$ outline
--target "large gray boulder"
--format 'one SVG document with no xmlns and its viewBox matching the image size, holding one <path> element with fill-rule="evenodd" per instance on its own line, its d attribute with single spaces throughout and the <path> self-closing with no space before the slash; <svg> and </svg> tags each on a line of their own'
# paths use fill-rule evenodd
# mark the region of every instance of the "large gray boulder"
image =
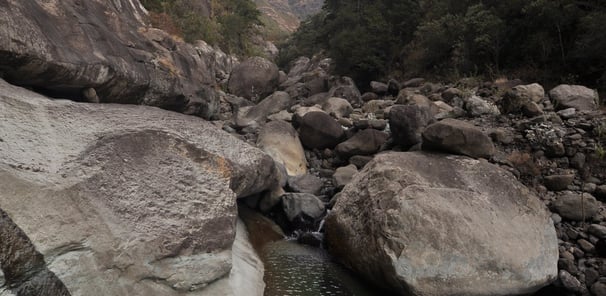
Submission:
<svg viewBox="0 0 606 296">
<path fill-rule="evenodd" d="M 62 285 L 73 295 L 243 295 L 236 291 L 233 280 L 254 275 L 233 275 L 235 263 L 240 257 L 234 254 L 237 214 L 235 199 L 270 189 L 277 176 L 272 159 L 261 151 L 216 128 L 202 119 L 143 106 L 103 104 L 86 104 L 63 100 L 51 100 L 0 80 L 0 207 L 3 212 L 0 224 L 0 266 L 8 282 L 8 288 L 19 295 L 47 295 Z M 255 266 L 241 266 L 240 270 L 256 270 Z M 245 286 L 252 294 L 259 288 Z M 18 293 L 22 289 L 31 289 L 26 293 Z M 252 260 L 244 260 L 241 264 L 249 264 Z"/>
<path fill-rule="evenodd" d="M 0 77 L 12 83 L 43 90 L 50 95 L 80 100 L 86 100 L 110 103 L 145 104 L 209 118 L 214 116 L 218 107 L 218 99 L 213 94 L 214 76 L 204 56 L 192 46 L 174 38 L 166 32 L 148 27 L 147 13 L 138 0 L 92 1 L 67 0 L 61 1 L 25 1 L 11 0 L 2 2 L 0 13 Z"/>
<path fill-rule="evenodd" d="M 404 295 L 517 295 L 530 294 L 553 281 L 557 277 L 558 241 L 550 215 L 543 203 L 509 173 L 490 163 L 461 156 L 447 156 L 417 152 L 392 152 L 377 155 L 343 190 L 326 220 L 326 237 L 330 251 L 341 263 L 380 285 L 387 286 Z"/>
<path fill-rule="evenodd" d="M 598 95 L 596 91 L 580 85 L 560 85 L 549 91 L 549 95 L 553 103 L 558 110 L 570 108 L 574 108 L 579 111 L 591 111 L 597 109 Z"/>
<path fill-rule="evenodd" d="M 469 123 L 459 120 L 448 118 L 430 125 L 422 132 L 423 144 L 423 149 L 437 150 L 470 156 L 476 158 L 487 158 L 493 155 L 495 151 L 494 146 L 490 138 L 477 127 Z"/>
<path fill-rule="evenodd" d="M 230 93 L 249 99 L 256 103 L 275 91 L 279 82 L 279 69 L 273 62 L 261 57 L 252 57 L 239 64 L 233 69 L 228 82 L 228 88 Z"/>
</svg>

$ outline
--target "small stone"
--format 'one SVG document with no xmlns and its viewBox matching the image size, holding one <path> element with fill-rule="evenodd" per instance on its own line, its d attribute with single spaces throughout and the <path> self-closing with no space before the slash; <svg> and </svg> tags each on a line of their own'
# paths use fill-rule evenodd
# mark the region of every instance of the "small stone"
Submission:
<svg viewBox="0 0 606 296">
<path fill-rule="evenodd" d="M 581 249 L 574 247 L 572 248 L 573 256 L 574 254 L 575 258 L 580 259 L 585 257 L 585 254 Z"/>
<path fill-rule="evenodd" d="M 565 175 L 554 175 L 548 176 L 544 178 L 544 184 L 547 188 L 548 189 L 552 191 L 559 191 L 564 190 L 572 183 L 574 179 L 574 175 L 572 174 L 569 174 Z"/>
<path fill-rule="evenodd" d="M 574 256 L 571 252 L 567 251 L 564 251 L 560 253 L 560 257 L 563 259 L 565 259 L 573 262 L 574 265 Z"/>
<path fill-rule="evenodd" d="M 561 222 L 562 220 L 561 216 L 556 213 L 552 213 L 551 217 L 553 221 L 554 224 L 557 224 Z"/>
<path fill-rule="evenodd" d="M 591 293 L 596 296 L 606 296 L 606 283 L 600 282 L 595 282 L 591 287 Z"/>
<path fill-rule="evenodd" d="M 590 193 L 594 193 L 597 188 L 597 185 L 592 183 L 585 183 L 584 185 L 583 183 L 582 190 L 585 192 Z"/>
<path fill-rule="evenodd" d="M 585 221 L 590 220 L 598 213 L 598 201 L 590 194 L 585 193 L 581 194 L 567 193 L 558 197 L 552 204 L 552 208 L 557 212 L 565 219 L 576 221 Z"/>
<path fill-rule="evenodd" d="M 593 224 L 588 227 L 587 232 L 601 239 L 605 239 L 606 237 L 606 226 L 605 226 L 598 224 Z"/>
<path fill-rule="evenodd" d="M 602 186 L 597 186 L 595 191 L 594 192 L 595 196 L 602 199 L 606 199 L 606 185 L 600 185 Z"/>
<path fill-rule="evenodd" d="M 370 156 L 354 155 L 356 156 L 352 156 L 349 160 L 349 163 L 355 165 L 358 169 L 362 169 L 366 164 L 372 160 L 372 157 Z"/>
<path fill-rule="evenodd" d="M 570 159 L 570 165 L 572 168 L 579 169 L 583 169 L 585 165 L 586 161 L 586 157 L 585 154 L 581 153 L 577 153 L 571 158 Z"/>
<path fill-rule="evenodd" d="M 582 291 L 582 286 L 581 282 L 570 274 L 570 273 L 564 270 L 560 270 L 559 274 L 559 278 L 564 287 L 570 291 L 574 292 L 578 292 Z"/>
<path fill-rule="evenodd" d="M 557 113 L 560 117 L 564 119 L 568 119 L 573 118 L 576 114 L 576 109 L 574 108 L 568 108 L 558 111 Z"/>
<path fill-rule="evenodd" d="M 349 165 L 347 166 L 338 168 L 335 172 L 333 176 L 333 181 L 335 186 L 339 189 L 343 188 L 346 185 L 351 182 L 352 179 L 354 175 L 358 172 L 356 166 L 354 165 Z"/>
<path fill-rule="evenodd" d="M 588 241 L 584 239 L 580 239 L 576 242 L 585 253 L 593 253 L 595 250 L 595 248 L 593 244 L 592 244 Z"/>
<path fill-rule="evenodd" d="M 585 272 L 585 284 L 589 287 L 591 287 L 599 278 L 599 273 L 596 269 L 592 268 L 588 268 Z"/>
<path fill-rule="evenodd" d="M 313 175 L 306 174 L 304 175 L 296 176 L 288 178 L 288 188 L 294 192 L 301 193 L 307 193 L 317 195 L 321 193 L 322 188 L 324 184 L 321 179 Z"/>
<path fill-rule="evenodd" d="M 574 274 L 578 273 L 578 270 L 575 263 L 574 259 L 564 258 L 560 258 L 558 261 L 558 269 L 567 271 L 568 272 Z"/>
</svg>

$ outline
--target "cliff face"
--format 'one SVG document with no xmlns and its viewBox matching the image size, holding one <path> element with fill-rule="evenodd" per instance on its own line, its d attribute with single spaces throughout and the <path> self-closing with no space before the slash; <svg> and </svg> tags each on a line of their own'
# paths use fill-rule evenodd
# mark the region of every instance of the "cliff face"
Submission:
<svg viewBox="0 0 606 296">
<path fill-rule="evenodd" d="M 166 33 L 149 27 L 146 22 L 147 12 L 138 0 L 90 1 L 67 0 L 35 1 L 1 0 L 0 8 L 0 77 L 15 84 L 31 87 L 50 95 L 81 100 L 150 105 L 209 118 L 213 114 L 216 104 L 210 88 L 214 83 L 214 77 L 203 57 L 191 46 L 175 39 Z"/>
</svg>

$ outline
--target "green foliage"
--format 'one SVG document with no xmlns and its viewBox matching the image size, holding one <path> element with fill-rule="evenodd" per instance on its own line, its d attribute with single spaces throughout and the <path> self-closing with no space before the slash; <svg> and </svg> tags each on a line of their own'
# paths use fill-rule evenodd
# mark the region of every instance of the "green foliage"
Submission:
<svg viewBox="0 0 606 296">
<path fill-rule="evenodd" d="M 198 4 L 194 1 L 186 0 L 141 0 L 142 4 L 153 13 L 168 15 L 173 23 L 177 26 L 179 32 L 185 41 L 190 42 L 197 40 L 203 40 L 213 45 L 218 45 L 227 52 L 242 55 L 248 55 L 252 50 L 252 38 L 257 32 L 258 26 L 262 25 L 260 18 L 260 12 L 256 9 L 256 5 L 250 0 L 223 0 L 219 2 L 211 0 L 211 12 L 204 11 L 203 5 Z M 163 24 L 154 24 L 162 28 Z"/>
<path fill-rule="evenodd" d="M 415 75 L 434 74 L 459 76 L 481 74 L 497 75 L 509 73 L 527 74 L 535 77 L 521 77 L 555 83 L 573 78 L 580 83 L 606 90 L 606 29 L 606 2 L 599 0 L 580 1 L 572 0 L 513 0 L 507 1 L 485 0 L 407 0 L 399 1 L 377 0 L 327 0 L 320 15 L 309 19 L 282 48 L 287 50 L 285 56 L 293 57 L 297 54 L 310 55 L 322 48 L 335 60 L 338 73 L 355 77 L 360 82 L 391 74 L 400 71 L 409 76 Z"/>
</svg>

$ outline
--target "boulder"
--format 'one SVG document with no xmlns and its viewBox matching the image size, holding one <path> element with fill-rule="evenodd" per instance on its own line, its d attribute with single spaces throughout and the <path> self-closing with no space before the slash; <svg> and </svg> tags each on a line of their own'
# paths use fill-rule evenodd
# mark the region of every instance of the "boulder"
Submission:
<svg viewBox="0 0 606 296">
<path fill-rule="evenodd" d="M 442 92 L 441 95 L 442 99 L 446 102 L 450 102 L 452 100 L 456 97 L 463 98 L 464 95 L 462 91 L 457 88 L 449 88 Z"/>
<path fill-rule="evenodd" d="M 268 190 L 277 178 L 272 159 L 261 151 L 220 130 L 203 119 L 143 106 L 106 104 L 85 104 L 62 100 L 52 100 L 0 80 L 0 134 L 0 206 L 3 213 L 0 224 L 0 264 L 12 291 L 32 288 L 29 293 L 19 295 L 68 295 L 58 290 L 61 281 L 71 295 L 240 295 L 233 281 L 237 278 L 233 273 L 251 269 L 234 269 L 238 258 L 234 250 L 237 214 L 235 199 Z M 259 278 L 257 273 L 238 278 Z M 34 248 L 40 255 L 26 252 Z M 14 278 L 7 275 L 28 275 Z M 10 250 L 24 250 L 17 253 Z"/>
<path fill-rule="evenodd" d="M 381 286 L 390 287 L 401 295 L 523 295 L 530 294 L 553 281 L 557 277 L 558 241 L 550 215 L 541 201 L 509 173 L 493 164 L 460 156 L 447 156 L 417 152 L 391 152 L 377 155 L 343 190 L 326 220 L 325 227 L 329 251 L 337 260 L 369 280 Z"/>
<path fill-rule="evenodd" d="M 322 189 L 325 183 L 319 178 L 313 175 L 305 174 L 306 175 L 294 176 L 288 178 L 288 187 L 292 192 L 301 193 L 307 193 L 312 194 L 317 196 L 321 194 Z"/>
<path fill-rule="evenodd" d="M 500 112 L 497 106 L 492 103 L 477 96 L 472 96 L 465 99 L 465 108 L 469 115 L 473 117 L 476 117 L 484 115 L 499 115 Z"/>
<path fill-rule="evenodd" d="M 488 158 L 494 154 L 495 148 L 490 138 L 486 135 L 477 127 L 469 123 L 454 119 L 448 118 L 428 126 L 422 134 L 423 142 L 423 149 L 446 151 L 452 153 L 465 155 L 476 158 Z"/>
<path fill-rule="evenodd" d="M 214 116 L 218 107 L 218 101 L 211 88 L 215 85 L 215 75 L 207 57 L 191 45 L 177 39 L 165 32 L 148 26 L 146 11 L 140 3 L 132 0 L 91 1 L 66 0 L 62 1 L 3 1 L 0 17 L 2 24 L 0 28 L 0 77 L 14 84 L 35 88 L 49 95 L 77 100 L 86 100 L 91 88 L 101 103 L 143 104 L 209 118 Z"/>
<path fill-rule="evenodd" d="M 355 155 L 371 155 L 377 153 L 380 149 L 387 141 L 389 134 L 378 130 L 369 128 L 361 131 L 357 133 L 352 137 L 344 142 L 341 143 L 336 146 L 336 152 L 343 156 L 348 157 Z"/>
<path fill-rule="evenodd" d="M 307 174 L 307 163 L 302 145 L 300 141 L 297 133 L 290 123 L 283 121 L 273 121 L 266 124 L 260 131 L 257 140 L 257 146 L 273 158 L 278 163 L 282 164 L 285 168 L 288 176 L 295 176 Z"/>
<path fill-rule="evenodd" d="M 301 228 L 310 229 L 315 223 L 319 221 L 324 214 L 325 210 L 325 205 L 319 198 L 314 195 L 306 193 L 287 193 L 282 196 L 282 203 L 284 212 L 289 222 L 293 224 L 295 228 Z"/>
<path fill-rule="evenodd" d="M 556 200 L 552 202 L 551 207 L 554 211 L 558 213 L 562 218 L 575 221 L 589 221 L 599 212 L 599 202 L 591 194 L 587 193 L 578 194 L 570 192 L 567 192 L 559 196 Z"/>
<path fill-rule="evenodd" d="M 559 110 L 561 109 L 574 108 L 579 111 L 591 111 L 597 109 L 598 95 L 596 91 L 580 85 L 559 85 L 550 91 L 549 95 L 555 107 Z"/>
<path fill-rule="evenodd" d="M 308 71 L 311 65 L 311 60 L 307 57 L 301 56 L 290 63 L 290 69 L 288 73 L 288 77 L 297 77 Z"/>
<path fill-rule="evenodd" d="M 571 185 L 574 180 L 574 174 L 562 174 L 560 175 L 555 175 L 545 176 L 544 179 L 544 184 L 546 188 L 552 191 L 559 191 L 564 190 L 570 185 Z"/>
<path fill-rule="evenodd" d="M 331 97 L 323 104 L 322 108 L 326 113 L 330 114 L 334 114 L 334 117 L 338 119 L 340 118 L 347 117 L 353 112 L 353 108 L 347 100 L 340 98 L 335 97 Z"/>
<path fill-rule="evenodd" d="M 425 83 L 425 79 L 423 78 L 413 78 L 404 82 L 403 85 L 405 87 L 419 87 L 421 86 Z"/>
<path fill-rule="evenodd" d="M 399 92 L 401 88 L 401 84 L 397 81 L 394 79 L 390 79 L 388 82 L 388 95 L 395 97 Z"/>
<path fill-rule="evenodd" d="M 350 165 L 343 167 L 338 168 L 333 175 L 333 182 L 335 186 L 337 189 L 341 189 L 346 185 L 352 181 L 354 175 L 358 172 L 357 168 L 354 164 L 350 164 Z"/>
<path fill-rule="evenodd" d="M 414 105 L 421 106 L 429 108 L 434 115 L 440 112 L 439 108 L 430 99 L 423 95 L 419 94 L 412 93 L 406 89 L 402 89 L 396 100 L 396 104 L 407 105 Z"/>
<path fill-rule="evenodd" d="M 397 105 L 392 107 L 389 113 L 389 122 L 392 133 L 392 136 L 396 144 L 407 150 L 411 147 L 421 142 L 422 138 L 421 134 L 428 124 L 433 123 L 433 117 L 428 107 L 426 107 L 411 105 Z"/>
<path fill-rule="evenodd" d="M 299 126 L 299 130 L 300 138 L 304 146 L 313 149 L 333 148 L 342 141 L 345 136 L 345 133 L 342 127 L 329 115 L 323 112 L 309 112 L 302 117 Z"/>
<path fill-rule="evenodd" d="M 235 121 L 236 126 L 241 127 L 245 127 L 253 125 L 263 125 L 267 121 L 267 117 L 271 115 L 282 111 L 289 108 L 293 103 L 292 99 L 288 93 L 280 91 L 278 91 L 264 99 L 256 105 L 254 106 L 239 108 Z"/>
<path fill-rule="evenodd" d="M 507 91 L 503 97 L 503 100 L 500 102 L 503 113 L 517 113 L 523 111 L 525 109 L 532 108 L 532 105 L 540 102 L 545 96 L 545 92 L 543 88 L 540 84 L 534 83 L 535 84 L 523 85 L 518 85 Z"/>
<path fill-rule="evenodd" d="M 376 81 L 372 81 L 371 80 L 370 85 L 372 92 L 377 93 L 375 94 L 383 95 L 387 93 L 388 91 L 388 84 L 381 82 Z"/>
<path fill-rule="evenodd" d="M 361 94 L 354 82 L 351 78 L 347 77 L 341 77 L 333 81 L 333 85 L 330 89 L 328 93 L 329 93 L 329 97 L 338 97 L 343 98 L 350 102 L 354 106 L 359 106 L 361 103 Z"/>
<path fill-rule="evenodd" d="M 279 79 L 279 72 L 278 68 L 273 62 L 261 57 L 252 57 L 237 65 L 232 71 L 228 84 L 228 89 L 230 93 L 249 99 L 256 103 L 270 94 L 274 92 L 278 85 Z"/>
</svg>

